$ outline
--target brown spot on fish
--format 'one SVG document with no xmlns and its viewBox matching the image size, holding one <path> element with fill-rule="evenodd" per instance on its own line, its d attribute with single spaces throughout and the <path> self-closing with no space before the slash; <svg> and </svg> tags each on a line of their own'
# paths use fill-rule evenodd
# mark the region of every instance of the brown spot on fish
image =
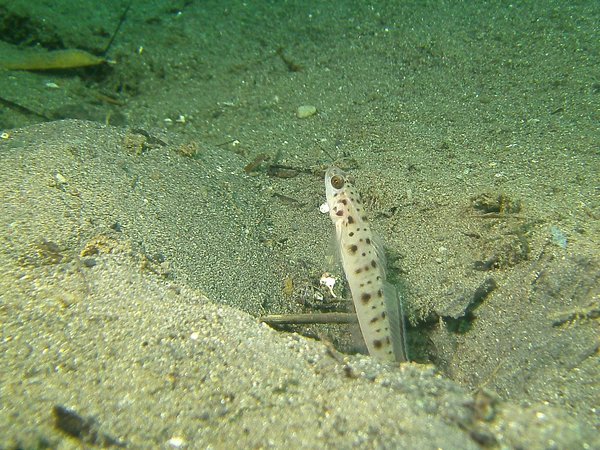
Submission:
<svg viewBox="0 0 600 450">
<path fill-rule="evenodd" d="M 376 349 L 380 349 L 382 346 L 382 342 L 379 340 L 375 340 L 373 341 L 373 345 Z"/>
<path fill-rule="evenodd" d="M 380 319 L 379 317 L 375 317 L 371 319 L 370 322 L 370 323 L 374 323 L 378 321 Z"/>
<path fill-rule="evenodd" d="M 371 240 L 368 238 L 366 238 L 366 243 L 370 245 L 371 244 Z"/>
<path fill-rule="evenodd" d="M 371 298 L 371 294 L 369 293 L 364 293 L 361 295 L 361 299 L 363 303 L 363 304 L 367 304 L 370 300 Z"/>
<path fill-rule="evenodd" d="M 343 216 L 344 213 L 343 210 L 338 210 L 337 212 L 336 210 L 336 215 L 339 216 Z"/>
<path fill-rule="evenodd" d="M 377 264 L 375 260 L 372 260 L 371 262 L 371 266 L 374 268 L 378 267 L 377 266 Z M 363 256 L 365 256 L 364 253 Z"/>
<path fill-rule="evenodd" d="M 352 216 L 348 216 L 348 219 L 347 217 L 348 224 L 353 224 L 354 222 L 354 218 Z"/>
<path fill-rule="evenodd" d="M 357 245 L 354 244 L 350 246 L 349 245 L 348 250 L 351 252 L 349 253 L 355 254 L 358 249 Z"/>
</svg>

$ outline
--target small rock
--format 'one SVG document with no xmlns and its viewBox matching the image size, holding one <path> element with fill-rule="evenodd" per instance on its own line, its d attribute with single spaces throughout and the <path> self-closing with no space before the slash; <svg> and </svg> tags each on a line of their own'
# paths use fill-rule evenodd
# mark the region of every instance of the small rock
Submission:
<svg viewBox="0 0 600 450">
<path fill-rule="evenodd" d="M 302 105 L 297 108 L 297 110 L 296 114 L 298 118 L 306 118 L 314 115 L 317 113 L 317 109 L 315 106 L 309 105 Z"/>
</svg>

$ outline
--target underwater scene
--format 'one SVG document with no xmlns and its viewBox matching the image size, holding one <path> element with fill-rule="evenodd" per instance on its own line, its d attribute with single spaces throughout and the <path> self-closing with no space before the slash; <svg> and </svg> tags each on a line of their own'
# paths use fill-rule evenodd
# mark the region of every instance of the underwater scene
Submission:
<svg viewBox="0 0 600 450">
<path fill-rule="evenodd" d="M 175 449 L 283 448 L 288 449 L 600 449 L 600 1 L 359 1 L 71 0 L 0 0 L 0 449 L 148 448 Z"/>
</svg>

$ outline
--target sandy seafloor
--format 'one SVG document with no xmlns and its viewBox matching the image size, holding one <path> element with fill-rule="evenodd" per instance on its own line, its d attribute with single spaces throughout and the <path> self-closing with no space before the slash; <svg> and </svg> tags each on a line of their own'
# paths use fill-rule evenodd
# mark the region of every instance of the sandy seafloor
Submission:
<svg viewBox="0 0 600 450">
<path fill-rule="evenodd" d="M 131 448 L 570 448 L 600 448 L 600 196 L 600 2 L 329 2 L 164 1 L 133 3 L 108 54 L 114 65 L 54 72 L 2 71 L 0 79 L 0 319 L 0 449 L 123 447 Z M 356 337 L 346 325 L 270 328 L 257 319 L 262 315 L 348 309 L 348 302 L 333 302 L 318 284 L 325 270 L 337 277 L 337 297 L 349 299 L 340 269 L 330 263 L 331 222 L 318 208 L 324 200 L 323 169 L 335 159 L 352 173 L 388 255 L 388 273 L 401 292 L 408 319 L 411 363 L 387 366 L 357 353 Z M 79 48 L 96 53 L 105 46 L 127 2 L 36 3 L 0 0 L 2 48 L 38 44 L 47 48 Z M 296 109 L 303 104 L 317 107 L 316 115 L 298 119 Z M 243 168 L 262 154 L 266 160 L 250 171 Z"/>
</svg>

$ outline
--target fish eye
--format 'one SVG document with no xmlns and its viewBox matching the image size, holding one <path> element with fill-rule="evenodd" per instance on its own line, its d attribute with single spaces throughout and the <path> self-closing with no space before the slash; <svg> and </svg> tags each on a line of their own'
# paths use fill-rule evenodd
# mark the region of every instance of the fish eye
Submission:
<svg viewBox="0 0 600 450">
<path fill-rule="evenodd" d="M 331 184 L 333 188 L 337 189 L 341 189 L 344 185 L 345 182 L 343 177 L 338 175 L 335 175 L 335 176 L 331 178 Z"/>
</svg>

